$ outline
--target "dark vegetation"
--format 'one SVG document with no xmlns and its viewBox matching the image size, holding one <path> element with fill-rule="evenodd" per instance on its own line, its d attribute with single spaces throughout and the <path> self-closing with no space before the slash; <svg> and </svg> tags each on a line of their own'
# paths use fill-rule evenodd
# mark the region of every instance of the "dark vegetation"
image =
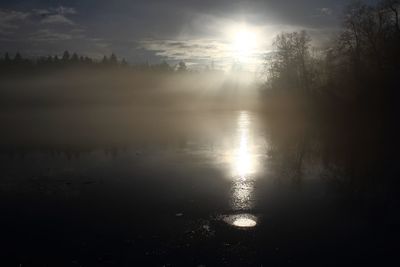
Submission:
<svg viewBox="0 0 400 267">
<path fill-rule="evenodd" d="M 96 60 L 87 56 L 83 56 L 76 53 L 71 54 L 67 49 L 60 58 L 58 55 L 35 58 L 24 58 L 19 52 L 12 57 L 9 53 L 5 53 L 4 57 L 0 59 L 0 67 L 2 75 L 26 75 L 33 71 L 36 74 L 41 71 L 46 72 L 53 70 L 64 70 L 82 68 L 102 70 L 100 69 L 122 68 L 140 71 L 155 71 L 162 72 L 185 71 L 187 70 L 186 64 L 182 61 L 174 66 L 169 65 L 165 60 L 158 64 L 148 64 L 150 63 L 137 64 L 132 66 L 124 59 L 119 60 L 117 56 L 113 53 L 109 56 L 104 55 L 104 57 L 100 60 Z"/>
<path fill-rule="evenodd" d="M 328 98 L 336 104 L 340 102 L 349 105 L 361 105 L 368 109 L 379 109 L 387 106 L 397 90 L 400 67 L 400 56 L 399 1 L 393 0 L 385 0 L 373 6 L 359 2 L 355 2 L 348 6 L 343 16 L 343 29 L 332 41 L 330 45 L 324 49 L 317 49 L 311 46 L 311 39 L 306 32 L 283 33 L 277 36 L 274 43 L 276 50 L 275 54 L 266 59 L 269 78 L 267 86 L 271 93 L 278 93 L 297 94 L 310 99 L 315 98 Z"/>
<path fill-rule="evenodd" d="M 381 189 L 384 183 L 384 188 L 397 192 L 398 184 L 398 173 L 396 165 L 398 142 L 397 120 L 400 83 L 400 32 L 399 23 L 400 1 L 394 0 L 384 0 L 373 6 L 357 1 L 348 6 L 343 15 L 343 28 L 325 49 L 317 49 L 313 47 L 311 38 L 305 31 L 279 34 L 275 39 L 276 52 L 265 60 L 269 79 L 263 91 L 265 108 L 279 116 L 277 123 L 281 125 L 280 135 L 290 136 L 292 150 L 277 148 L 277 150 L 286 151 L 289 158 L 284 161 L 293 161 L 298 166 L 295 178 L 299 179 L 305 157 L 317 153 L 328 169 L 340 166 L 346 189 L 353 193 L 364 192 L 365 187 L 372 188 L 375 193 L 392 195 Z M 300 120 L 309 122 L 296 128 Z M 312 148 L 317 139 L 319 149 Z"/>
</svg>

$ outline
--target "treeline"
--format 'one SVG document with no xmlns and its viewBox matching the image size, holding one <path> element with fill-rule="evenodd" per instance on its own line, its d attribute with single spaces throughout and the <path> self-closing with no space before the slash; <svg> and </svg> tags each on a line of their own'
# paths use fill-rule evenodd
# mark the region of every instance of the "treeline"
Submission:
<svg viewBox="0 0 400 267">
<path fill-rule="evenodd" d="M 317 49 L 311 45 L 313 39 L 304 31 L 278 34 L 274 42 L 275 52 L 265 60 L 267 69 L 268 81 L 265 87 L 270 94 L 280 94 L 280 93 L 301 95 L 308 99 L 328 97 L 332 99 L 342 100 L 360 105 L 382 107 L 389 103 L 398 94 L 400 71 L 400 28 L 399 24 L 400 0 L 384 0 L 374 5 L 360 2 L 354 2 L 348 6 L 343 17 L 343 27 L 341 31 L 325 49 Z"/>
<path fill-rule="evenodd" d="M 397 166 L 399 141 L 398 118 L 400 111 L 400 29 L 399 24 L 400 0 L 383 0 L 373 5 L 360 2 L 353 2 L 345 9 L 341 29 L 324 48 L 313 47 L 311 37 L 304 31 L 279 34 L 274 40 L 275 51 L 265 60 L 268 80 L 264 87 L 264 107 L 282 116 L 278 120 L 280 124 L 287 118 L 293 126 L 284 127 L 284 131 L 280 132 L 281 136 L 294 135 L 288 156 L 292 155 L 299 167 L 296 176 L 300 177 L 303 161 L 311 155 L 320 153 L 324 165 L 332 171 L 334 178 L 343 175 L 347 179 L 338 180 L 337 184 L 348 188 L 350 194 L 363 194 L 365 188 L 379 194 L 385 193 L 385 198 L 398 197 L 399 174 Z M 293 133 L 299 120 L 307 122 Z M 387 191 L 381 191 L 383 183 L 387 185 Z M 335 174 L 341 165 L 339 174 Z"/>
<path fill-rule="evenodd" d="M 105 56 L 100 60 L 96 60 L 87 56 L 79 55 L 76 53 L 71 54 L 69 51 L 65 51 L 62 56 L 59 57 L 58 55 L 35 58 L 24 58 L 19 52 L 12 56 L 8 53 L 5 53 L 3 57 L 0 58 L 0 70 L 2 74 L 17 73 L 24 73 L 27 71 L 45 71 L 61 69 L 76 68 L 82 67 L 83 68 L 100 68 L 98 69 L 107 68 L 120 68 L 133 69 L 141 71 L 173 72 L 175 71 L 184 72 L 188 70 L 186 64 L 182 61 L 175 65 L 171 65 L 164 61 L 158 64 L 143 63 L 132 65 L 128 63 L 125 59 L 119 59 L 114 53 L 109 56 Z"/>
</svg>

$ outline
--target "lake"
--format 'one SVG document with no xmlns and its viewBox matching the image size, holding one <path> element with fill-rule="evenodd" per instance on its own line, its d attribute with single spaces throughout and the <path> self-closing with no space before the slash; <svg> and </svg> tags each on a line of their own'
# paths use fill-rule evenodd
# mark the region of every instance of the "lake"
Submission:
<svg viewBox="0 0 400 267">
<path fill-rule="evenodd" d="M 3 260 L 10 266 L 249 266 L 317 264 L 321 266 L 344 264 L 383 263 L 395 255 L 399 221 L 389 184 L 384 178 L 374 179 L 378 173 L 385 177 L 390 175 L 381 172 L 381 155 L 374 134 L 358 126 L 345 131 L 335 122 L 306 119 L 301 116 L 286 116 L 271 115 L 255 110 L 153 110 L 108 107 L 104 108 L 48 108 L 28 110 L 8 110 L 1 113 L 2 128 L 0 148 L 1 179 L 0 184 L 1 231 Z"/>
</svg>

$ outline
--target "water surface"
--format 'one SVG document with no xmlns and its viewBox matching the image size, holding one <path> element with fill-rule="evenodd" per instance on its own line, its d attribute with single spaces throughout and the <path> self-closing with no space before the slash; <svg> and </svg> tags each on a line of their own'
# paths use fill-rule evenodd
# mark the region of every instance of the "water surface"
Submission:
<svg viewBox="0 0 400 267">
<path fill-rule="evenodd" d="M 358 147 L 340 134 L 303 120 L 275 118 L 253 111 L 165 112 L 122 110 L 83 110 L 72 116 L 70 111 L 59 109 L 52 112 L 38 110 L 29 114 L 13 115 L 14 122 L 25 122 L 17 124 L 10 123 L 11 114 L 1 114 L 5 127 L 1 140 L 1 176 L 2 242 L 9 260 L 14 264 L 64 266 L 128 266 L 139 263 L 158 266 L 241 265 L 323 263 L 329 256 L 332 262 L 362 262 L 364 253 L 373 252 L 380 256 L 390 254 L 390 246 L 383 245 L 383 240 L 389 244 L 394 235 L 389 235 L 390 229 L 376 227 L 390 224 L 397 220 L 388 213 L 382 213 L 379 220 L 371 219 L 371 206 L 356 194 L 366 184 L 357 180 L 360 176 L 348 175 L 354 171 L 366 170 L 370 154 L 364 153 L 357 164 L 350 164 L 343 155 L 359 153 Z M 374 193 L 372 199 L 378 211 L 383 204 Z"/>
</svg>

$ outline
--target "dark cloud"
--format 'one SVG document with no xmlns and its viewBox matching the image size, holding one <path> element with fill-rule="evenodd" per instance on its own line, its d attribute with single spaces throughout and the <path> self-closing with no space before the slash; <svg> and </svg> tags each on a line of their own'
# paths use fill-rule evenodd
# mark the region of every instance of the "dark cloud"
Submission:
<svg viewBox="0 0 400 267">
<path fill-rule="evenodd" d="M 31 13 L 35 15 L 40 19 L 41 23 L 48 24 L 62 24 L 75 25 L 71 18 L 68 17 L 68 16 L 77 14 L 76 8 L 60 6 L 55 8 L 41 9 L 33 9 Z"/>
<path fill-rule="evenodd" d="M 29 14 L 29 13 L 11 10 L 5 9 L 0 9 L 0 34 L 9 34 L 11 33 L 20 27 L 20 23 L 28 18 Z"/>
</svg>

